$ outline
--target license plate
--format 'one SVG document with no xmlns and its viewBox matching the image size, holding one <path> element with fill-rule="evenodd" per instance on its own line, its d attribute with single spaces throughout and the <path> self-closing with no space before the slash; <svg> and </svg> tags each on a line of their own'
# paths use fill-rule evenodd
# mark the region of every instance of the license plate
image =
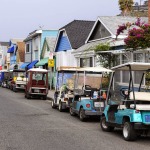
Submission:
<svg viewBox="0 0 150 150">
<path fill-rule="evenodd" d="M 150 115 L 145 115 L 145 122 L 150 122 Z"/>
<path fill-rule="evenodd" d="M 35 89 L 34 91 L 35 93 L 39 93 L 39 89 Z"/>
<path fill-rule="evenodd" d="M 96 107 L 104 107 L 104 103 L 102 102 L 95 102 L 94 105 Z"/>
</svg>

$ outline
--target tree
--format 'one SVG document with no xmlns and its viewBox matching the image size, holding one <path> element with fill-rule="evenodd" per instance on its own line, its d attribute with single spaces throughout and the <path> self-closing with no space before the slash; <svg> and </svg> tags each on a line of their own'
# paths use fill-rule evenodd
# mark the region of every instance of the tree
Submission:
<svg viewBox="0 0 150 150">
<path fill-rule="evenodd" d="M 150 25 L 147 24 L 143 22 L 142 23 L 140 18 L 139 17 L 135 23 L 129 23 L 129 22 L 125 24 L 119 26 L 119 29 L 118 27 L 116 36 L 117 38 L 119 34 L 124 32 L 124 30 L 128 30 L 128 34 L 127 38 L 124 39 L 124 41 L 126 45 L 126 49 L 132 51 L 138 50 L 141 49 L 145 49 L 150 47 Z"/>
<path fill-rule="evenodd" d="M 104 67 L 108 68 L 112 68 L 110 67 L 114 66 L 115 60 L 116 62 L 116 57 L 118 56 L 114 55 L 113 55 L 109 52 L 107 52 L 105 53 L 101 51 L 106 51 L 110 50 L 110 46 L 109 43 L 101 43 L 97 45 L 93 48 L 97 55 L 98 62 Z"/>
<path fill-rule="evenodd" d="M 119 4 L 120 9 L 122 12 L 122 13 L 124 16 L 129 15 L 132 9 L 132 7 L 134 3 L 134 1 L 132 0 L 119 0 L 118 4 Z"/>
</svg>

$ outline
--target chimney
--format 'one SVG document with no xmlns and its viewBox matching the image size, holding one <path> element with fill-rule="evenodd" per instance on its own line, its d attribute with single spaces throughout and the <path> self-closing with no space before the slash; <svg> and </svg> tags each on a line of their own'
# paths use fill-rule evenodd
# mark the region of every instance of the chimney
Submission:
<svg viewBox="0 0 150 150">
<path fill-rule="evenodd" d="M 148 23 L 150 26 L 150 0 L 148 0 Z"/>
</svg>

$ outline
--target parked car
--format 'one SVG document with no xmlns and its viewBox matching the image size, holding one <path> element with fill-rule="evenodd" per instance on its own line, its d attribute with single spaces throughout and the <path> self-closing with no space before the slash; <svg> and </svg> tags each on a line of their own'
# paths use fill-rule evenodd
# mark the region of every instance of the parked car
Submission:
<svg viewBox="0 0 150 150">
<path fill-rule="evenodd" d="M 27 72 L 28 79 L 25 87 L 25 96 L 28 100 L 29 99 L 33 97 L 41 98 L 45 100 L 47 99 L 48 89 L 48 71 L 45 69 L 35 68 L 31 68 L 33 69 L 29 69 Z"/>
<path fill-rule="evenodd" d="M 60 67 L 58 68 L 57 69 L 57 77 L 56 81 L 57 81 L 56 85 L 56 89 L 54 95 L 54 99 L 51 104 L 52 108 L 57 108 L 58 106 L 58 109 L 60 112 L 69 108 L 73 98 L 74 82 L 75 74 L 78 68 L 79 69 L 78 67 Z"/>
<path fill-rule="evenodd" d="M 76 85 L 77 85 L 75 89 L 74 90 L 74 97 L 70 106 L 70 114 L 71 116 L 78 115 L 81 121 L 85 121 L 88 117 L 100 116 L 102 113 L 104 109 L 105 105 L 105 101 L 107 94 L 107 88 L 103 88 L 102 85 L 102 81 L 104 73 L 108 72 L 106 73 L 112 72 L 110 71 L 112 70 L 101 67 L 88 67 L 77 70 L 79 71 L 76 72 L 82 75 L 76 75 L 77 79 Z"/>
<path fill-rule="evenodd" d="M 129 141 L 136 140 L 138 136 L 140 136 L 143 134 L 147 135 L 150 130 L 150 91 L 148 87 L 147 89 L 147 85 L 144 85 L 145 81 L 145 74 L 149 73 L 150 65 L 150 63 L 141 63 L 131 62 L 133 63 L 128 63 L 117 66 L 112 68 L 114 71 L 111 78 L 110 85 L 108 91 L 108 95 L 106 100 L 107 104 L 101 118 L 100 124 L 103 131 L 105 131 L 109 132 L 114 130 L 114 128 L 121 128 L 123 132 L 123 138 L 127 141 Z M 129 74 L 129 83 L 124 86 L 120 85 L 117 81 L 118 74 L 117 72 L 120 71 L 124 71 L 128 72 L 127 77 Z M 138 72 L 139 80 L 141 77 L 141 81 L 139 81 L 139 84 L 135 84 L 133 75 L 132 72 L 135 71 L 140 71 Z M 137 83 L 137 78 L 136 81 Z"/>
</svg>

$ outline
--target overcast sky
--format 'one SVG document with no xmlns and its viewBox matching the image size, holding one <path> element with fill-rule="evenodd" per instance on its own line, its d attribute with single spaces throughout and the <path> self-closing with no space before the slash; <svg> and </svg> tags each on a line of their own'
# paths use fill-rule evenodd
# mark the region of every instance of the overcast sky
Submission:
<svg viewBox="0 0 150 150">
<path fill-rule="evenodd" d="M 96 20 L 98 16 L 114 16 L 120 13 L 120 12 L 118 4 L 118 0 L 0 0 L 0 41 L 9 41 L 11 37 L 12 38 L 25 38 L 28 34 L 28 33 L 33 31 L 37 29 L 41 26 L 45 29 L 58 29 L 72 21 L 76 19 L 77 20 L 91 20 L 95 21 Z"/>
</svg>

